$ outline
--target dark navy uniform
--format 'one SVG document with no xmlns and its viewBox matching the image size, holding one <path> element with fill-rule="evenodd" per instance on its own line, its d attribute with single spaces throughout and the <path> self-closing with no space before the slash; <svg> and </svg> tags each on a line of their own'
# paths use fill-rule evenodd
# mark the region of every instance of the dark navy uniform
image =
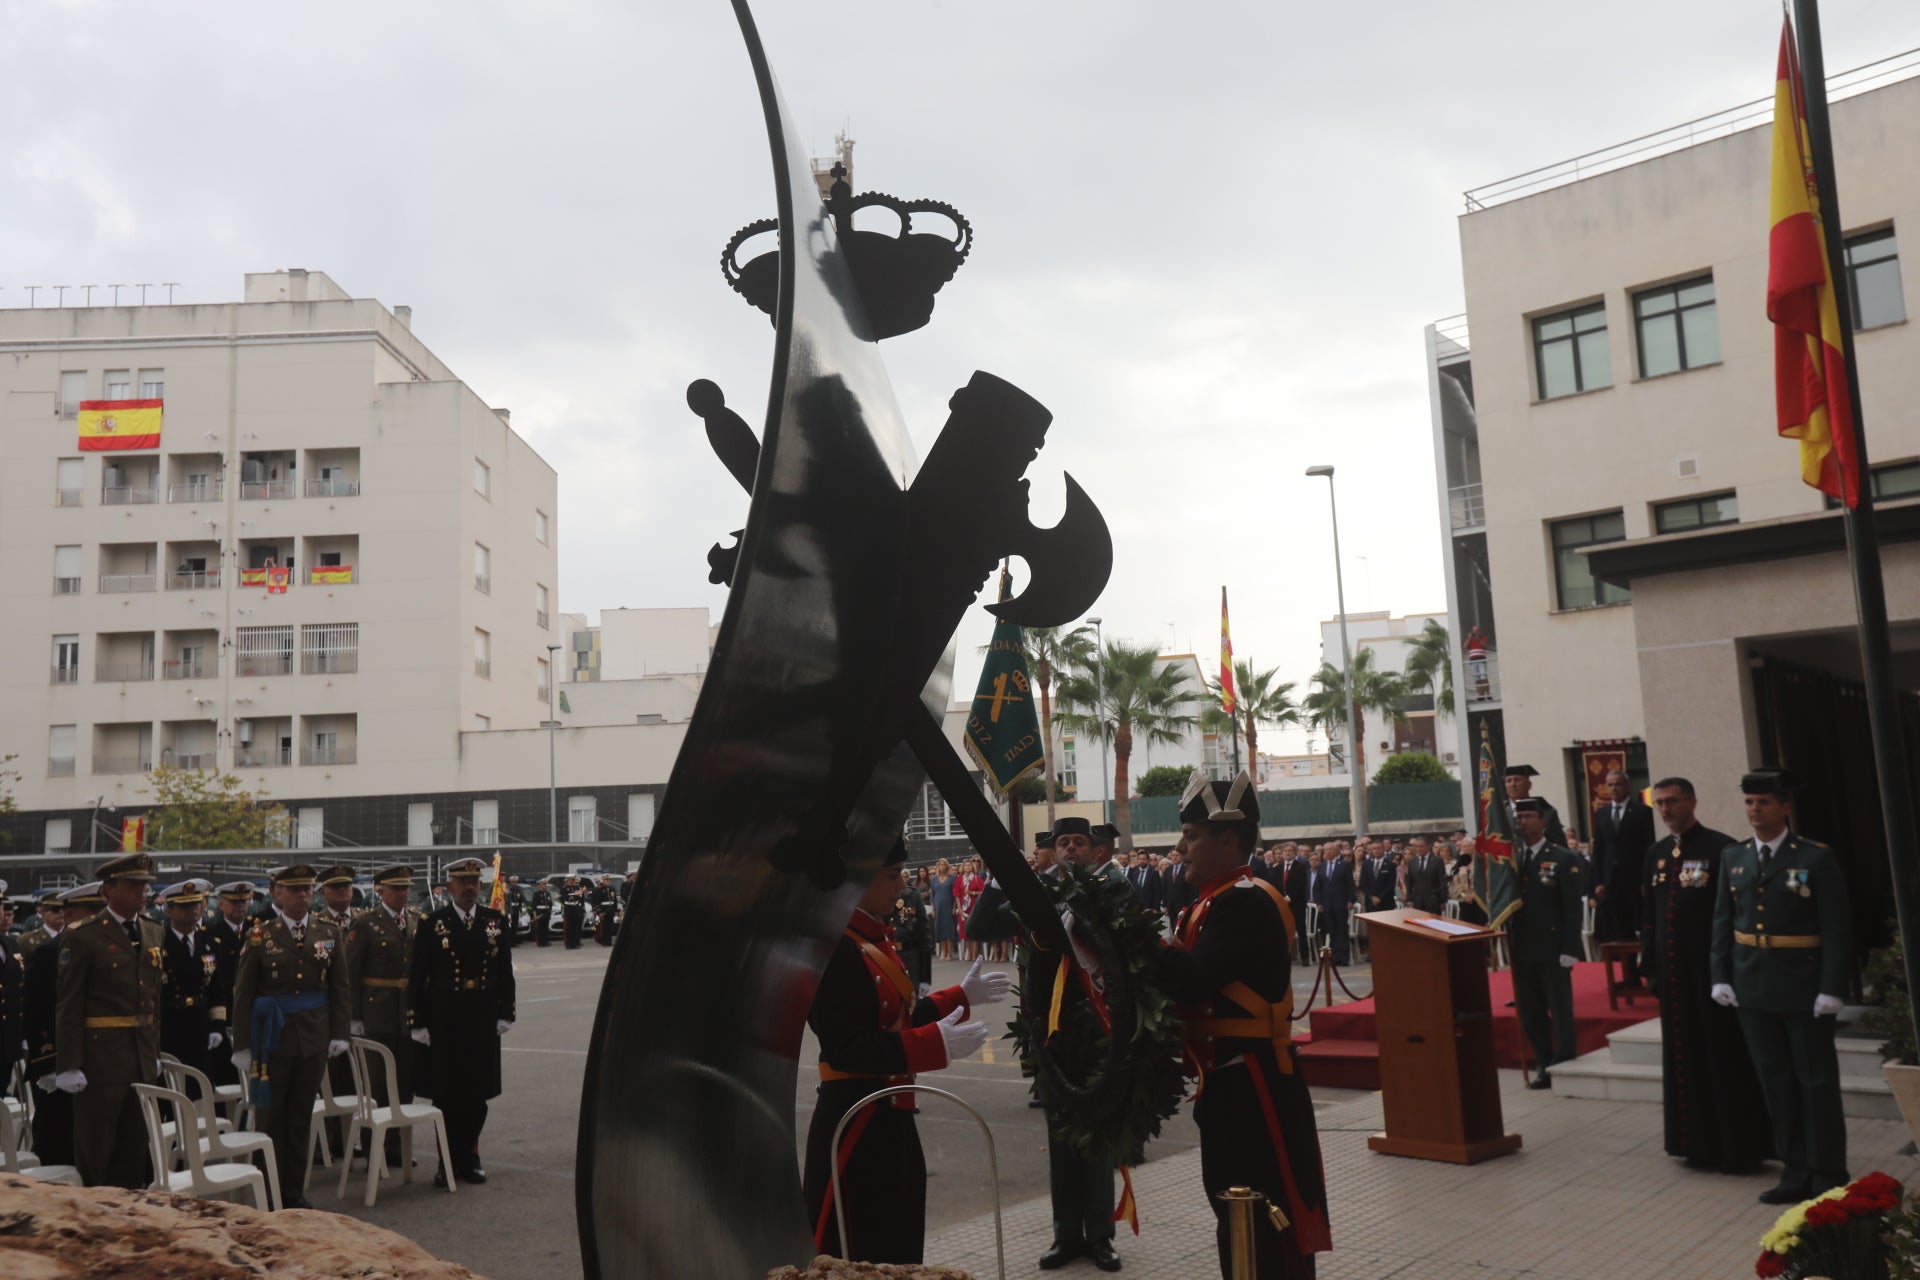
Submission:
<svg viewBox="0 0 1920 1280">
<path fill-rule="evenodd" d="M 530 905 L 532 916 L 532 934 L 536 946 L 545 947 L 549 945 L 549 920 L 553 902 L 553 898 L 544 880 L 536 885 L 531 896 Z"/>
<path fill-rule="evenodd" d="M 563 920 L 563 942 L 566 949 L 575 949 L 581 946 L 585 911 L 585 890 L 578 877 L 568 877 L 563 885 L 560 897 Z"/>
<path fill-rule="evenodd" d="M 226 1058 L 209 1047 L 214 1036 L 226 1033 L 231 991 L 222 986 L 223 970 L 218 944 L 209 941 L 209 931 L 202 926 L 184 937 L 168 925 L 162 941 L 163 969 L 160 1050 L 199 1070 L 210 1073 L 215 1062 Z"/>
<path fill-rule="evenodd" d="M 1571 970 L 1561 957 L 1578 957 L 1583 950 L 1582 929 L 1588 865 L 1583 857 L 1546 839 L 1536 851 L 1516 842 L 1514 854 L 1519 908 L 1507 923 L 1516 1011 L 1539 1071 L 1533 1084 L 1544 1088 L 1546 1067 L 1577 1057 L 1577 1031 L 1573 1009 Z M 1517 804 L 1545 806 L 1545 802 L 1525 797 Z"/>
<path fill-rule="evenodd" d="M 480 904 L 466 917 L 451 902 L 428 915 L 417 927 L 408 975 L 408 1012 L 413 1033 L 428 1032 L 427 1058 L 431 1097 L 444 1113 L 455 1176 L 461 1181 L 485 1181 L 478 1147 L 490 1099 L 501 1094 L 501 1024 L 515 1021 L 516 987 L 504 913 Z M 463 874 L 455 863 L 448 871 L 449 878 Z M 476 883 L 480 863 L 469 860 Z"/>
</svg>

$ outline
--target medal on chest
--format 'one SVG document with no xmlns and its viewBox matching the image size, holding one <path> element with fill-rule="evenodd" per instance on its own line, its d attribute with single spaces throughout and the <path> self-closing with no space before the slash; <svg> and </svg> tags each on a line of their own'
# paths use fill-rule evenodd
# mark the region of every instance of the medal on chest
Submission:
<svg viewBox="0 0 1920 1280">
<path fill-rule="evenodd" d="M 1795 893 L 1804 898 L 1811 898 L 1810 876 L 1808 868 L 1788 868 L 1785 877 L 1785 887 L 1791 892 Z"/>
</svg>

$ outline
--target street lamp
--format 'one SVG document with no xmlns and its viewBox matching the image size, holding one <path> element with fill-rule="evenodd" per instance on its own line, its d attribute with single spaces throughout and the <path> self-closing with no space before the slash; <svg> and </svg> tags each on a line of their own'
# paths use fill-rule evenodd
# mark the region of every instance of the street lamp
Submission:
<svg viewBox="0 0 1920 1280">
<path fill-rule="evenodd" d="M 1350 780 L 1350 803 L 1356 838 L 1367 834 L 1364 783 L 1359 767 L 1360 726 L 1352 685 L 1352 662 L 1340 559 L 1334 477 L 1335 469 L 1332 465 L 1314 465 L 1305 470 L 1308 477 L 1325 477 L 1329 484 L 1330 511 L 1332 519 L 1336 583 L 1343 665 L 1343 692 L 1347 702 L 1348 734 L 1348 765 Z"/>
<path fill-rule="evenodd" d="M 1101 750 L 1102 790 L 1111 785 L 1111 772 L 1108 765 L 1107 744 L 1104 723 L 1104 658 L 1102 624 L 1103 620 L 1098 617 L 1091 617 L 1087 620 L 1096 630 L 1095 670 L 1096 678 L 1096 715 L 1100 717 L 1101 731 L 1098 736 Z M 1103 823 L 1110 819 L 1112 813 L 1103 804 Z M 1117 802 L 1117 797 L 1110 797 L 1111 801 Z"/>
<path fill-rule="evenodd" d="M 541 725 L 549 732 L 550 777 L 549 790 L 549 844 L 557 844 L 557 767 L 556 734 L 558 726 L 554 703 L 554 671 L 557 652 L 564 647 L 559 644 L 550 644 L 546 646 L 549 653 L 547 680 L 548 719 Z"/>
</svg>

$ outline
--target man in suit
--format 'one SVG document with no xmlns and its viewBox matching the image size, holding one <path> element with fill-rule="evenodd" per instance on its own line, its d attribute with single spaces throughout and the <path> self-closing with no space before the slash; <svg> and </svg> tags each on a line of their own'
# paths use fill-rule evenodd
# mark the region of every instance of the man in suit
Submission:
<svg viewBox="0 0 1920 1280">
<path fill-rule="evenodd" d="M 1714 915 L 1711 999 L 1736 1010 L 1773 1120 L 1774 1148 L 1784 1166 L 1780 1184 L 1759 1196 L 1764 1204 L 1792 1204 L 1847 1183 L 1846 1130 L 1835 1041 L 1837 1019 L 1849 981 L 1853 954 L 1846 878 L 1833 849 L 1795 834 L 1789 826 L 1792 779 L 1779 769 L 1745 774 L 1741 786 L 1752 837 L 1725 850 Z"/>
<path fill-rule="evenodd" d="M 1317 885 L 1311 890 L 1312 900 L 1319 909 L 1321 925 L 1326 931 L 1334 965 L 1345 967 L 1350 961 L 1350 912 L 1354 901 L 1355 883 L 1352 866 L 1343 855 L 1336 855 L 1330 863 L 1323 863 L 1317 870 Z"/>
<path fill-rule="evenodd" d="M 1581 943 L 1586 862 L 1576 853 L 1552 842 L 1546 833 L 1547 802 L 1524 796 L 1516 801 L 1518 846 L 1514 852 L 1519 908 L 1507 923 L 1516 1011 L 1536 1063 L 1536 1075 L 1528 1087 L 1542 1090 L 1551 1086 L 1548 1069 L 1554 1064 L 1577 1056 L 1571 975 Z"/>
<path fill-rule="evenodd" d="M 1604 778 L 1610 802 L 1596 812 L 1594 820 L 1592 892 L 1596 909 L 1596 934 L 1603 940 L 1633 940 L 1639 938 L 1644 922 L 1647 850 L 1654 842 L 1653 812 L 1633 791 L 1626 772 L 1613 769 Z M 1640 981 L 1638 957 L 1628 957 L 1624 963 L 1624 978 L 1631 983 Z"/>
<path fill-rule="evenodd" d="M 1165 886 L 1161 874 L 1152 864 L 1148 854 L 1137 852 L 1131 855 L 1133 864 L 1128 870 L 1128 879 L 1143 907 L 1157 915 L 1163 911 L 1165 903 Z"/>
<path fill-rule="evenodd" d="M 1196 894 L 1187 878 L 1183 853 L 1176 848 L 1168 855 L 1169 867 L 1165 879 L 1165 907 L 1169 920 L 1177 918 L 1179 912 L 1194 901 Z"/>
<path fill-rule="evenodd" d="M 139 1103 L 131 1085 L 155 1083 L 160 1045 L 160 1007 L 163 967 L 161 926 L 142 913 L 152 876 L 150 855 L 136 852 L 113 859 L 99 867 L 106 910 L 63 931 L 58 943 L 56 1026 L 56 1088 L 74 1095 L 74 1162 L 87 1186 L 143 1187 L 149 1179 L 147 1144 Z"/>
<path fill-rule="evenodd" d="M 1554 807 L 1543 799 L 1532 797 L 1532 780 L 1540 774 L 1531 764 L 1512 764 L 1505 769 L 1504 782 L 1510 811 L 1518 828 L 1518 802 L 1523 799 L 1535 798 L 1544 808 L 1544 834 L 1548 843 L 1564 849 L 1568 847 L 1566 831 Z"/>
<path fill-rule="evenodd" d="M 406 865 L 392 865 L 379 869 L 373 877 L 376 905 L 357 914 L 349 926 L 345 948 L 350 995 L 350 1032 L 384 1045 L 395 1057 L 398 1098 L 390 1097 L 385 1071 L 375 1068 L 370 1085 L 377 1105 L 412 1102 L 414 1050 L 409 1037 L 408 978 L 420 915 L 408 905 L 413 882 L 411 871 Z M 389 1132 L 386 1145 L 388 1162 L 398 1162 L 400 1146 L 398 1132 Z"/>
<path fill-rule="evenodd" d="M 1444 913 L 1447 894 L 1448 869 L 1440 858 L 1431 853 L 1428 841 L 1423 837 L 1415 836 L 1409 842 L 1409 853 L 1406 875 L 1406 887 L 1408 906 L 1438 915 Z"/>
<path fill-rule="evenodd" d="M 1297 938 L 1294 957 L 1305 963 L 1311 963 L 1314 955 L 1312 938 L 1309 934 L 1307 907 L 1310 901 L 1311 861 L 1297 846 L 1290 842 L 1282 847 L 1284 856 L 1277 885 L 1287 899 L 1295 924 Z"/>
<path fill-rule="evenodd" d="M 157 896 L 168 919 L 162 942 L 163 976 L 160 1041 L 162 1051 L 203 1072 L 210 1070 L 215 1050 L 223 1045 L 230 994 L 221 984 L 223 974 L 220 955 L 201 922 L 209 882 L 191 878 L 169 887 Z"/>
</svg>

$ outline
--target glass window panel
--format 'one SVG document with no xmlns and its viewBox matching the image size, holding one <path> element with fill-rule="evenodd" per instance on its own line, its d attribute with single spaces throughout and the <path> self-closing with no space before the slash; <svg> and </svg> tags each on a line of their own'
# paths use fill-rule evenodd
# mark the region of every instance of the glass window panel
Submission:
<svg viewBox="0 0 1920 1280">
<path fill-rule="evenodd" d="M 1572 342 L 1566 340 L 1543 344 L 1540 351 L 1541 399 L 1549 399 L 1570 394 L 1580 389 L 1574 371 Z"/>
<path fill-rule="evenodd" d="M 1702 500 L 1702 523 L 1708 525 L 1734 523 L 1738 521 L 1737 499 L 1735 495 L 1729 494 Z"/>
<path fill-rule="evenodd" d="M 1635 298 L 1637 313 L 1644 317 L 1663 313 L 1672 310 L 1675 305 L 1675 295 L 1670 291 L 1663 290 L 1640 294 Z"/>
<path fill-rule="evenodd" d="M 1656 531 L 1663 534 L 1691 530 L 1700 527 L 1702 519 L 1700 505 L 1693 502 L 1667 504 L 1656 510 Z"/>
<path fill-rule="evenodd" d="M 1677 371 L 1682 367 L 1679 347 L 1678 318 L 1671 314 L 1641 320 L 1640 328 L 1643 377 L 1653 377 Z"/>
<path fill-rule="evenodd" d="M 1920 492 L 1920 462 L 1910 462 L 1876 469 L 1873 474 L 1873 491 L 1875 497 L 1894 498 L 1908 497 Z"/>
<path fill-rule="evenodd" d="M 1896 238 L 1892 231 L 1868 234 L 1847 243 L 1846 252 L 1848 262 L 1857 264 L 1873 262 L 1897 256 Z"/>
<path fill-rule="evenodd" d="M 1623 539 L 1625 535 L 1623 514 L 1619 512 L 1591 517 L 1591 541 L 1606 541 Z"/>
<path fill-rule="evenodd" d="M 1714 283 L 1709 279 L 1680 287 L 1678 291 L 1678 300 L 1681 305 L 1686 306 L 1712 302 L 1714 298 Z"/>
<path fill-rule="evenodd" d="M 1544 340 L 1568 336 L 1572 331 L 1572 322 L 1570 317 L 1562 315 L 1536 322 L 1537 338 Z"/>
<path fill-rule="evenodd" d="M 1559 586 L 1559 607 L 1563 609 L 1581 608 L 1595 604 L 1595 584 L 1585 557 L 1575 549 L 1562 549 L 1557 556 L 1557 578 Z"/>
<path fill-rule="evenodd" d="M 1576 330 L 1584 332 L 1600 330 L 1604 330 L 1606 323 L 1606 316 L 1603 306 L 1596 306 L 1575 314 L 1574 321 Z"/>
<path fill-rule="evenodd" d="M 1607 332 L 1602 329 L 1596 332 L 1583 333 L 1579 337 L 1580 388 L 1585 390 L 1611 386 L 1610 349 Z"/>
<path fill-rule="evenodd" d="M 1680 317 L 1683 329 L 1687 368 L 1695 368 L 1719 362 L 1720 350 L 1717 326 L 1717 308 L 1710 304 L 1683 311 Z"/>
<path fill-rule="evenodd" d="M 1898 322 L 1905 318 L 1897 259 L 1890 259 L 1856 269 L 1852 272 L 1859 329 L 1865 329 Z"/>
</svg>

